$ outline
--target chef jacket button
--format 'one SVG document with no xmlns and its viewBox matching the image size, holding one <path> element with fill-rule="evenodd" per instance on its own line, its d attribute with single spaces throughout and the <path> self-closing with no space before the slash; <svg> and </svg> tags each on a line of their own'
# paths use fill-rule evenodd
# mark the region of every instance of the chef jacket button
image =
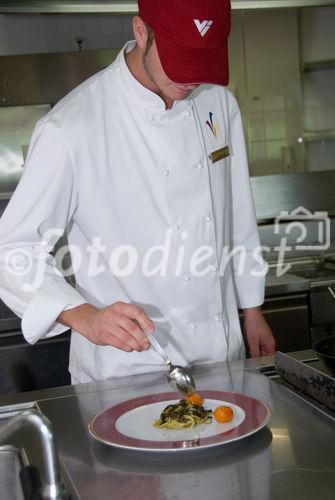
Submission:
<svg viewBox="0 0 335 500">
<path fill-rule="evenodd" d="M 192 330 L 195 330 L 197 327 L 195 323 L 194 322 L 190 322 L 189 324 L 188 322 L 188 328 Z"/>
<path fill-rule="evenodd" d="M 213 317 L 213 318 L 215 322 L 219 323 L 221 320 L 221 315 L 218 314 Z"/>
<path fill-rule="evenodd" d="M 166 170 L 162 173 L 166 176 L 168 176 L 170 173 L 170 171 L 168 170 Z"/>
<path fill-rule="evenodd" d="M 174 230 L 178 231 L 180 229 L 180 225 L 179 224 L 175 224 L 173 227 Z"/>
<path fill-rule="evenodd" d="M 218 267 L 216 265 L 212 265 L 214 266 L 211 266 L 211 270 L 214 272 L 217 272 L 218 271 Z"/>
<path fill-rule="evenodd" d="M 147 118 L 150 123 L 153 123 L 154 121 L 154 117 L 152 116 L 148 116 L 148 118 Z"/>
<path fill-rule="evenodd" d="M 201 169 L 203 169 L 203 165 L 204 164 L 201 163 L 197 164 L 197 168 L 200 170 Z"/>
<path fill-rule="evenodd" d="M 191 115 L 191 113 L 188 109 L 184 114 L 184 118 L 189 118 Z"/>
<path fill-rule="evenodd" d="M 212 216 L 211 215 L 207 215 L 205 219 L 207 223 L 208 222 L 211 222 L 212 218 Z"/>
<path fill-rule="evenodd" d="M 191 279 L 192 278 L 188 275 L 184 275 L 182 278 L 182 279 L 185 283 L 190 281 Z"/>
</svg>

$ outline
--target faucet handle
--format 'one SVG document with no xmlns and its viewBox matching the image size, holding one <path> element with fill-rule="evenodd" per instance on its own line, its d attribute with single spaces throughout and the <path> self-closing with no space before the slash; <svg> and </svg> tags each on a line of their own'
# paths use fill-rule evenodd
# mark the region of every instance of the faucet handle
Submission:
<svg viewBox="0 0 335 500">
<path fill-rule="evenodd" d="M 63 500 L 68 498 L 68 494 L 61 480 L 54 435 L 53 434 L 51 422 L 41 413 L 34 409 L 29 409 L 21 412 L 12 418 L 1 428 L 0 435 L 0 443 L 3 443 L 23 427 L 28 426 L 32 427 L 38 435 L 40 440 L 43 454 L 43 463 L 45 470 L 45 482 L 40 489 L 43 500 Z"/>
</svg>

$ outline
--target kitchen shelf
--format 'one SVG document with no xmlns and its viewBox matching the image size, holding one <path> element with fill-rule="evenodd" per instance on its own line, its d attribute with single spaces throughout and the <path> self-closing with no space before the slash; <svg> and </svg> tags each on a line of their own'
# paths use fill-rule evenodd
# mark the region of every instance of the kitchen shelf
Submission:
<svg viewBox="0 0 335 500">
<path fill-rule="evenodd" d="M 57 14 L 88 13 L 94 14 L 101 13 L 124 14 L 136 14 L 138 10 L 137 0 L 101 0 L 92 2 L 91 0 L 75 0 L 71 1 L 65 0 L 20 0 L 12 1 L 0 0 L 0 14 L 46 14 L 59 13 Z M 232 0 L 232 10 L 249 9 L 292 8 L 320 6 L 333 4 L 333 0 Z"/>
<path fill-rule="evenodd" d="M 312 131 L 304 131 L 303 134 L 303 138 L 304 142 L 313 142 L 325 140 L 335 140 L 335 129 L 326 129 L 328 130 Z"/>
<path fill-rule="evenodd" d="M 335 59 L 330 59 L 332 60 L 316 61 L 312 62 L 303 64 L 302 67 L 302 72 L 305 73 L 309 73 L 313 72 L 322 71 L 334 70 L 335 68 Z"/>
</svg>

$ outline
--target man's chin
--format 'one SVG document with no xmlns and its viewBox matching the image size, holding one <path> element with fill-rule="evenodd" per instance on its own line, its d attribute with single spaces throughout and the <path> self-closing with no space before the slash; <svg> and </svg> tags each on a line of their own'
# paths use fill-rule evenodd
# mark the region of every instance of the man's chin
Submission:
<svg viewBox="0 0 335 500">
<path fill-rule="evenodd" d="M 191 94 L 193 90 L 186 90 L 188 91 L 183 90 L 181 91 L 177 91 L 170 94 L 169 99 L 173 100 L 174 101 L 180 101 L 185 99 Z"/>
</svg>

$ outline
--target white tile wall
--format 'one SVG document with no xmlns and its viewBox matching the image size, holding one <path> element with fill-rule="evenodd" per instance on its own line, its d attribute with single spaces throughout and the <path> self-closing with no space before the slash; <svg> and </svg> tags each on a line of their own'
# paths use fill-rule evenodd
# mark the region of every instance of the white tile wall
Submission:
<svg viewBox="0 0 335 500">
<path fill-rule="evenodd" d="M 234 89 L 234 93 L 239 100 L 240 104 L 245 103 L 246 90 L 245 69 L 245 61 L 243 41 L 243 19 L 241 11 L 234 11 L 232 14 L 232 27 L 229 39 L 229 56 L 230 76 L 231 84 Z"/>
<path fill-rule="evenodd" d="M 335 140 L 322 140 L 322 134 L 326 137 L 331 130 L 335 135 L 335 69 L 325 71 L 319 70 L 302 74 L 302 82 L 304 105 L 304 129 L 308 132 L 318 132 L 321 140 L 306 143 L 306 164 L 308 170 L 313 171 L 335 169 Z M 321 8 L 303 9 L 300 17 L 301 49 L 302 64 L 314 62 L 331 60 L 335 61 L 335 6 Z"/>
<path fill-rule="evenodd" d="M 285 111 L 268 111 L 264 113 L 265 121 L 265 137 L 268 141 L 280 139 L 286 140 L 285 119 Z"/>
<path fill-rule="evenodd" d="M 264 109 L 277 110 L 281 110 L 285 109 L 285 97 L 282 93 L 277 95 L 276 94 L 270 95 L 272 96 L 266 95 L 264 98 Z"/>
<path fill-rule="evenodd" d="M 310 73 L 305 73 L 303 76 L 303 89 L 305 112 L 305 126 L 306 130 L 318 130 L 335 128 L 335 69 L 331 70 L 325 71 L 317 71 Z M 334 47 L 334 60 L 335 58 L 335 45 Z M 335 22 L 335 11 L 334 13 L 334 24 Z"/>
<path fill-rule="evenodd" d="M 307 153 L 307 166 L 309 171 L 313 171 L 334 170 L 335 146 L 335 140 L 327 140 L 325 141 L 321 141 L 311 142 L 306 145 Z"/>
<path fill-rule="evenodd" d="M 267 158 L 266 153 L 266 142 L 264 141 L 253 141 L 251 144 L 251 154 L 254 161 L 255 162 L 262 165 L 262 169 L 264 169 L 263 163 L 265 163 Z"/>
<path fill-rule="evenodd" d="M 291 171 L 298 172 L 309 170 L 335 168 L 334 141 L 325 141 L 321 144 L 300 142 L 304 130 L 315 131 L 335 129 L 335 70 L 301 74 L 301 63 L 335 58 L 335 6 L 296 10 L 292 9 L 234 12 L 232 38 L 230 47 L 231 63 L 231 77 L 237 87 L 242 82 L 238 99 L 244 112 L 244 118 L 247 135 L 251 174 L 257 175 Z M 300 61 L 300 50 L 303 57 Z"/>
<path fill-rule="evenodd" d="M 301 33 L 301 51 L 302 61 L 307 62 L 312 62 L 322 60 L 334 59 L 335 39 L 335 6 L 329 6 L 329 7 L 301 9 L 301 21 L 300 25 Z"/>
<path fill-rule="evenodd" d="M 238 99 L 245 113 L 244 118 L 246 124 L 251 174 L 257 175 L 285 172 L 288 169 L 294 171 L 302 171 L 302 156 L 295 153 L 295 147 L 302 134 L 301 111 L 301 95 L 297 11 L 293 9 L 233 12 L 232 35 L 230 51 L 231 78 L 239 89 L 239 80 L 245 83 L 238 95 Z"/>
<path fill-rule="evenodd" d="M 258 112 L 250 111 L 249 116 L 249 120 L 250 126 L 249 130 L 250 132 L 250 136 L 249 136 L 251 141 L 264 141 L 265 139 L 265 132 L 266 128 L 265 121 L 265 114 L 262 112 Z"/>
<path fill-rule="evenodd" d="M 299 10 L 293 9 L 277 9 L 245 11 L 232 11 L 232 30 L 229 43 L 231 87 L 239 102 L 242 112 L 249 155 L 251 172 L 256 175 L 291 171 L 302 171 L 304 167 L 303 146 L 297 142 L 304 128 L 308 130 L 322 130 L 326 128 L 335 128 L 335 71 L 305 74 L 301 83 L 299 49 L 305 62 L 335 58 L 335 6 Z M 133 37 L 131 22 L 132 16 L 91 15 L 10 16 L 0 15 L 0 55 L 66 51 L 77 50 L 75 36 L 84 36 L 83 50 L 122 46 L 125 42 Z M 306 146 L 308 168 L 314 169 L 324 164 L 329 168 L 333 147 L 328 142 L 327 146 Z M 320 154 L 325 156 L 320 163 Z M 302 105 L 302 86 L 304 101 Z"/>
<path fill-rule="evenodd" d="M 246 95 L 246 102 L 248 103 L 248 107 L 250 111 L 263 112 L 264 108 L 263 99 L 261 96 L 255 96 L 255 95 L 248 98 Z"/>
<path fill-rule="evenodd" d="M 302 123 L 301 106 L 296 108 L 288 109 L 285 110 L 285 125 L 286 137 L 290 138 L 292 143 L 296 144 L 301 136 Z"/>
</svg>

